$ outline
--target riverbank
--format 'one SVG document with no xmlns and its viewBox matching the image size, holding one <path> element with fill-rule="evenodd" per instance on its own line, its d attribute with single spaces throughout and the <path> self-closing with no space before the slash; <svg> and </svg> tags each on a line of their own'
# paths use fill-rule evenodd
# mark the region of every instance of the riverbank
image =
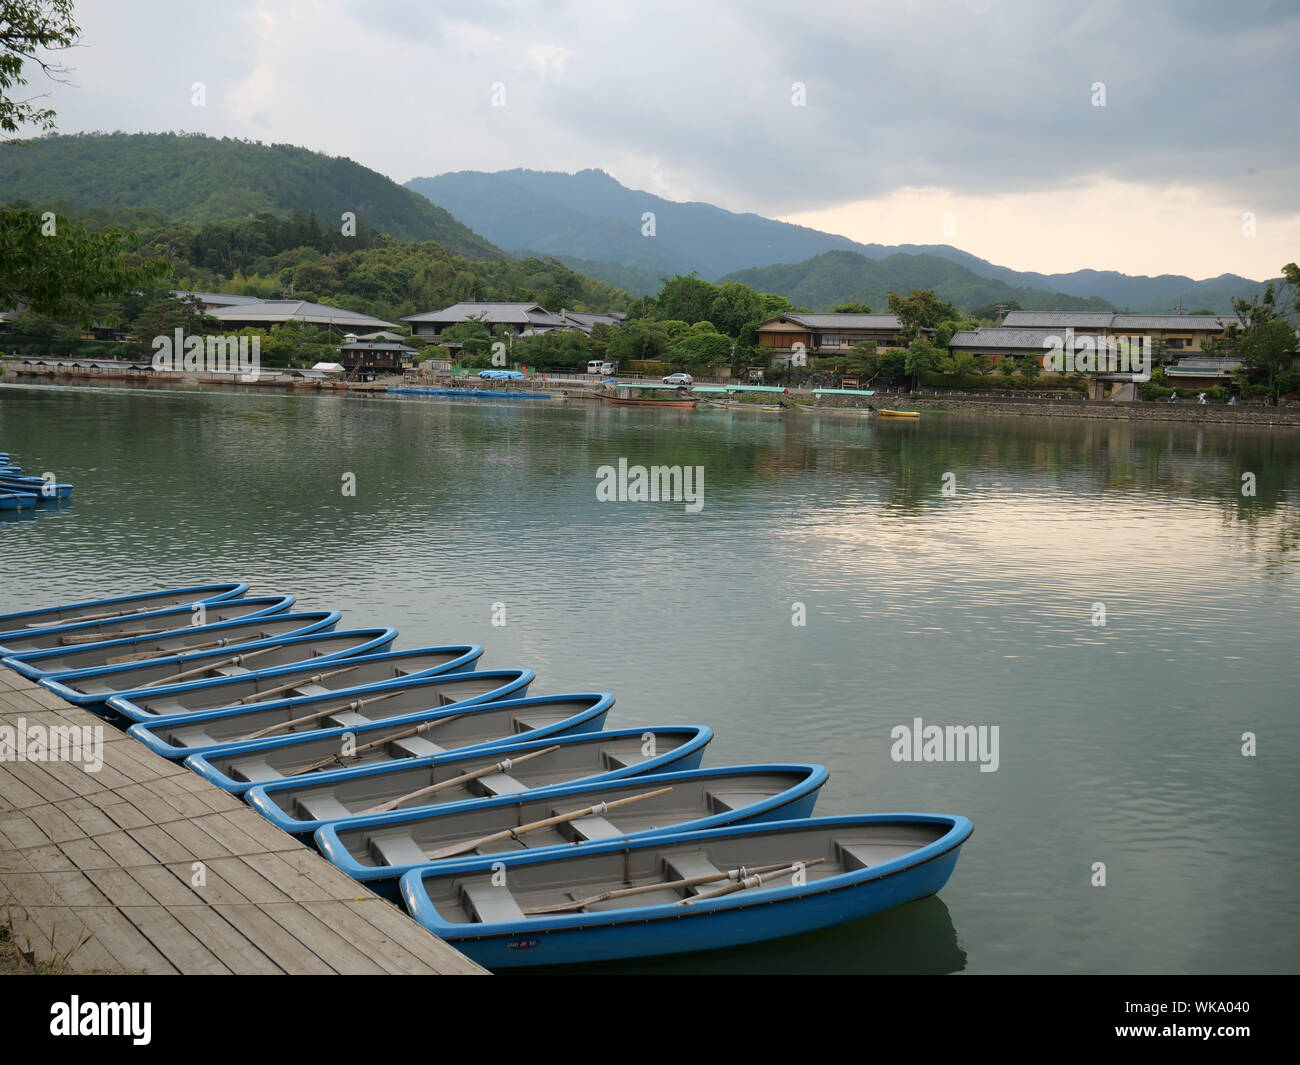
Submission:
<svg viewBox="0 0 1300 1065">
<path fill-rule="evenodd" d="M 869 400 L 815 396 L 811 390 L 793 388 L 777 398 L 806 412 L 869 416 L 872 407 L 945 413 L 966 413 L 1006 417 L 1097 419 L 1300 428 L 1300 406 L 1267 407 L 1257 403 L 1233 407 L 1220 403 L 1197 405 L 1192 397 L 1174 404 L 1163 401 L 1139 402 L 1089 401 L 1080 397 L 998 396 L 951 393 L 882 393 Z M 157 390 L 267 391 L 383 394 L 406 383 L 400 376 L 365 383 L 270 380 L 250 384 L 211 374 L 159 374 L 147 376 L 104 373 L 70 373 L 47 368 L 18 367 L 10 360 L 0 360 L 0 368 L 6 369 L 0 383 L 34 386 L 94 386 Z M 502 392 L 546 393 L 555 399 L 599 401 L 596 383 L 572 378 L 550 380 L 542 375 L 524 382 L 484 381 L 472 376 L 452 380 L 457 389 Z M 741 403 L 737 409 L 758 405 Z"/>
<path fill-rule="evenodd" d="M 879 396 L 874 402 L 876 406 L 941 413 L 967 413 L 1008 417 L 1042 417 L 1096 419 L 1291 427 L 1300 428 L 1300 406 L 1266 407 L 1258 405 L 1231 407 L 1221 403 L 1198 405 L 1193 400 L 1172 404 L 1160 401 L 1131 403 L 1039 398 L 997 399 L 979 396 L 903 394 L 898 396 Z M 818 405 L 816 410 L 828 413 L 855 410 L 859 408 Z M 806 402 L 793 389 L 790 394 L 800 402 Z"/>
</svg>

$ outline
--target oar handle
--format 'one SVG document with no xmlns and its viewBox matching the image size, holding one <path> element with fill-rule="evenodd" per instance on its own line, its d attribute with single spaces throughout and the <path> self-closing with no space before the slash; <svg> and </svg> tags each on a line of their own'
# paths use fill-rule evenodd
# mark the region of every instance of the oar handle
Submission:
<svg viewBox="0 0 1300 1065">
<path fill-rule="evenodd" d="M 607 810 L 656 797 L 670 792 L 674 789 L 669 786 L 617 800 L 597 803 L 590 806 L 494 833 L 477 839 L 443 848 L 427 856 L 429 860 L 438 860 L 474 850 L 488 843 L 508 838 L 516 838 L 527 833 L 587 816 L 604 814 Z"/>
<path fill-rule="evenodd" d="M 216 662 L 148 682 L 140 686 L 145 688 L 157 686 L 166 683 L 171 683 L 207 673 L 231 664 L 239 664 L 247 660 L 272 651 L 280 649 L 281 645 L 277 644 L 259 650 L 231 656 Z"/>
<path fill-rule="evenodd" d="M 363 815 L 388 812 L 413 799 L 428 796 L 496 772 L 506 772 L 518 765 L 533 759 L 559 750 L 560 746 L 556 744 L 537 751 L 506 759 L 492 765 L 464 773 L 452 778 L 416 790 L 362 811 Z"/>
<path fill-rule="evenodd" d="M 307 678 L 303 678 L 241 698 L 234 705 L 242 705 L 261 700 L 275 694 L 308 684 L 317 684 L 328 678 L 353 671 L 361 667 L 355 666 L 348 667 L 327 672 L 315 674 Z"/>
<path fill-rule="evenodd" d="M 340 704 L 300 717 L 279 723 L 238 738 L 235 742 L 241 742 L 258 738 L 289 728 L 325 717 L 331 714 L 350 710 L 354 711 L 373 703 L 404 694 L 404 690 L 384 693 L 376 696 Z"/>
</svg>

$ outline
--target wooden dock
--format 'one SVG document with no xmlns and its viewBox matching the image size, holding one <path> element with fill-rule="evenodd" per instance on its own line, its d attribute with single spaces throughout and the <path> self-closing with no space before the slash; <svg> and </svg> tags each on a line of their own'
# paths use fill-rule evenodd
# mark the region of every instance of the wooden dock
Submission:
<svg viewBox="0 0 1300 1065">
<path fill-rule="evenodd" d="M 124 971 L 142 973 L 341 973 L 482 974 L 486 971 L 237 800 L 176 763 L 155 755 L 132 737 L 0 666 L 0 727 L 66 726 L 101 726 L 103 766 L 92 774 L 80 762 L 17 760 L 15 750 L 5 750 L 0 761 L 0 924 L 9 924 L 16 944 L 43 964 L 66 955 L 65 972 Z"/>
</svg>

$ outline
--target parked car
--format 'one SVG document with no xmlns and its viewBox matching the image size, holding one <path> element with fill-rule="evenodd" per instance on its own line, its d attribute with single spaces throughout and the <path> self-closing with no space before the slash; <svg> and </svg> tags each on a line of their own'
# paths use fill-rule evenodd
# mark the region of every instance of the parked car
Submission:
<svg viewBox="0 0 1300 1065">
<path fill-rule="evenodd" d="M 694 381 L 692 376 L 686 373 L 678 372 L 661 378 L 664 384 L 675 385 L 679 387 L 688 387 L 693 385 Z"/>
</svg>

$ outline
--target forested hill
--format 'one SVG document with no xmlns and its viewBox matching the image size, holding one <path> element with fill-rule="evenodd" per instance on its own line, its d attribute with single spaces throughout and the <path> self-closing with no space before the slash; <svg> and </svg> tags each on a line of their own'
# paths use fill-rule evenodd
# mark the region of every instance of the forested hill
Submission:
<svg viewBox="0 0 1300 1065">
<path fill-rule="evenodd" d="M 759 291 L 782 295 L 798 306 L 825 310 L 842 303 L 863 302 L 874 308 L 885 308 L 890 291 L 903 292 L 913 289 L 932 289 L 942 299 L 965 309 L 1008 302 L 1024 310 L 1116 310 L 1112 304 L 1099 298 L 1082 298 L 979 276 L 968 268 L 939 256 L 895 254 L 882 259 L 871 259 L 854 252 L 830 251 L 798 263 L 775 265 L 734 272 L 725 280 L 738 281 Z"/>
<path fill-rule="evenodd" d="M 323 227 L 336 226 L 345 211 L 353 211 L 371 232 L 385 232 L 402 241 L 434 241 L 453 254 L 474 260 L 500 260 L 505 253 L 428 199 L 351 160 L 288 145 L 270 145 L 234 139 L 182 134 L 140 134 L 112 133 L 44 137 L 24 142 L 0 143 L 0 200 L 62 205 L 79 214 L 98 210 L 149 208 L 175 220 L 196 224 L 268 213 L 285 218 L 297 212 L 315 215 Z"/>
</svg>

